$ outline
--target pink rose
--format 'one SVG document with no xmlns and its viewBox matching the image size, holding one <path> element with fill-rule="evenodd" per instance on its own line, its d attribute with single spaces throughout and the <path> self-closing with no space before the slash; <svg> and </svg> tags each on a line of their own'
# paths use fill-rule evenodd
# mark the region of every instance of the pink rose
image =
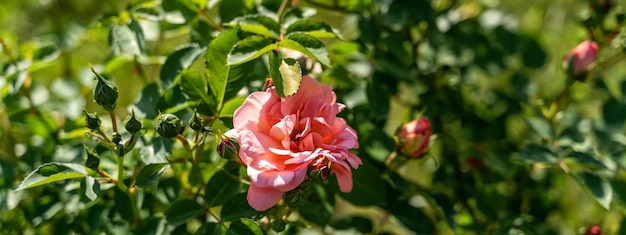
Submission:
<svg viewBox="0 0 626 235">
<path fill-rule="evenodd" d="M 418 158 L 425 152 L 428 147 L 430 138 L 432 134 L 429 123 L 427 119 L 422 118 L 422 119 L 412 121 L 403 125 L 398 131 L 396 135 L 398 139 L 398 144 L 400 152 L 404 155 L 411 158 Z"/>
<path fill-rule="evenodd" d="M 585 75 L 587 71 L 588 66 L 596 62 L 597 58 L 598 50 L 599 49 L 597 43 L 589 40 L 585 40 L 577 46 L 570 51 L 566 56 L 563 61 L 563 66 L 571 75 L 578 76 Z"/>
<path fill-rule="evenodd" d="M 239 156 L 241 160 L 247 167 L 247 172 L 250 182 L 247 198 L 250 205 L 255 209 L 261 211 L 268 209 L 278 203 L 284 193 L 294 189 L 302 183 L 307 176 L 309 165 L 322 161 L 327 162 L 330 167 L 330 172 L 335 174 L 341 191 L 348 192 L 352 190 L 352 177 L 351 168 L 356 168 L 363 162 L 348 149 L 358 148 L 357 134 L 352 128 L 348 126 L 345 120 L 335 116 L 346 107 L 336 101 L 336 96 L 330 86 L 321 84 L 309 76 L 303 76 L 300 89 L 293 96 L 280 98 L 273 87 L 264 92 L 255 92 L 249 95 L 240 108 L 235 111 L 233 121 L 234 129 L 228 133 L 237 139 L 240 145 Z"/>
</svg>

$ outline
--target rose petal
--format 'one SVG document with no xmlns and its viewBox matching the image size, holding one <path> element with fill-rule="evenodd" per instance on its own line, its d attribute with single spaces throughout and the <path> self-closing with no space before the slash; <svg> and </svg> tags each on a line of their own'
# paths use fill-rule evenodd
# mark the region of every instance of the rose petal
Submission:
<svg viewBox="0 0 626 235">
<path fill-rule="evenodd" d="M 247 197 L 248 202 L 251 207 L 258 211 L 264 211 L 270 208 L 280 201 L 282 196 L 283 192 L 270 188 L 259 188 L 251 184 L 248 190 Z"/>
<path fill-rule="evenodd" d="M 346 168 L 339 166 L 333 165 L 333 167 L 331 167 L 331 171 L 337 176 L 337 180 L 340 190 L 341 191 L 346 193 L 352 191 L 353 185 L 352 175 L 351 171 L 346 169 Z"/>
</svg>

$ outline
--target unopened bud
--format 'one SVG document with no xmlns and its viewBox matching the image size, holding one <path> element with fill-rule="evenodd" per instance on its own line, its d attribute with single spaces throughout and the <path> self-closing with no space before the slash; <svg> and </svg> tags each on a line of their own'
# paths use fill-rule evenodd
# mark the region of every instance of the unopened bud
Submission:
<svg viewBox="0 0 626 235">
<path fill-rule="evenodd" d="M 418 158 L 427 150 L 429 143 L 431 135 L 432 135 L 428 119 L 421 119 L 415 120 L 405 124 L 399 129 L 396 135 L 397 141 L 396 143 L 398 147 L 401 154 L 408 157 L 413 158 Z"/>
<path fill-rule="evenodd" d="M 589 227 L 585 233 L 585 235 L 600 235 L 602 231 L 600 226 L 596 225 L 593 225 Z"/>
<path fill-rule="evenodd" d="M 276 220 L 271 223 L 271 227 L 274 231 L 279 233 L 284 231 L 286 229 L 286 225 L 285 221 L 279 219 L 277 220 Z"/>
<path fill-rule="evenodd" d="M 172 114 L 162 114 L 157 117 L 156 122 L 156 129 L 159 134 L 163 137 L 167 138 L 171 138 L 175 137 L 179 134 L 181 134 L 184 129 L 184 125 L 183 121 L 176 116 Z"/>
<path fill-rule="evenodd" d="M 92 130 L 97 130 L 99 129 L 101 124 L 101 120 L 100 117 L 98 117 L 96 113 L 89 113 L 85 110 L 83 108 L 83 113 L 85 114 L 86 118 L 85 120 L 86 126 L 87 127 Z"/>
<path fill-rule="evenodd" d="M 299 186 L 292 190 L 287 192 L 284 197 L 285 201 L 289 207 L 296 209 L 302 208 L 306 204 L 309 193 L 304 187 L 300 186 Z"/>
<path fill-rule="evenodd" d="M 595 42 L 588 40 L 584 41 L 574 48 L 567 54 L 562 63 L 566 73 L 575 79 L 581 81 L 585 80 L 589 71 L 591 65 L 595 63 L 597 59 L 598 50 L 599 50 L 598 46 Z"/>
<path fill-rule="evenodd" d="M 141 122 L 138 121 L 135 117 L 135 115 L 134 110 L 133 110 L 129 119 L 126 121 L 125 128 L 129 133 L 133 134 L 141 130 L 142 126 Z"/>
<path fill-rule="evenodd" d="M 116 144 L 119 144 L 121 142 L 122 138 L 121 134 L 117 133 L 119 132 L 114 132 L 112 135 L 112 142 Z"/>
<path fill-rule="evenodd" d="M 99 168 L 100 160 L 98 155 L 92 148 L 91 150 L 86 147 L 88 146 L 84 146 L 85 150 L 87 154 L 85 158 L 85 160 L 84 165 L 88 168 L 93 170 L 97 170 Z"/>
<path fill-rule="evenodd" d="M 325 157 L 323 156 L 316 159 L 309 165 L 308 170 L 308 176 L 313 179 L 318 179 L 322 181 L 323 182 L 327 180 L 331 173 L 331 161 L 330 161 Z"/>
<path fill-rule="evenodd" d="M 199 131 L 203 129 L 203 122 L 202 118 L 199 115 L 195 109 L 194 112 L 191 117 L 189 121 L 189 127 L 195 131 Z"/>
<path fill-rule="evenodd" d="M 95 102 L 106 110 L 110 112 L 114 110 L 118 96 L 118 89 L 115 85 L 110 82 L 106 80 L 91 67 L 91 71 L 95 74 L 96 78 L 94 82 L 94 87 L 93 94 Z"/>
<path fill-rule="evenodd" d="M 239 156 L 238 152 L 240 147 L 238 142 L 237 139 L 236 139 L 225 134 L 221 138 L 218 144 L 218 148 L 217 149 L 220 156 L 225 159 L 229 160 L 233 160 L 238 158 Z"/>
</svg>

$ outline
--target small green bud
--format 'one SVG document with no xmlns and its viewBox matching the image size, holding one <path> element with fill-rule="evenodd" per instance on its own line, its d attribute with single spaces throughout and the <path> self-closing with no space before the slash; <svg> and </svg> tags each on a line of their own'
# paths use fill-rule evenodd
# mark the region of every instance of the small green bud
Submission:
<svg viewBox="0 0 626 235">
<path fill-rule="evenodd" d="M 112 142 L 116 144 L 119 144 L 121 142 L 122 138 L 121 134 L 117 133 L 119 132 L 114 132 L 112 135 Z"/>
<path fill-rule="evenodd" d="M 156 129 L 159 134 L 163 137 L 167 138 L 171 138 L 175 137 L 179 134 L 181 134 L 184 129 L 184 125 L 183 121 L 176 116 L 172 114 L 162 114 L 157 117 L 156 122 Z"/>
<path fill-rule="evenodd" d="M 96 113 L 89 113 L 85 110 L 83 108 L 83 113 L 85 114 L 86 118 L 85 120 L 86 126 L 87 127 L 92 130 L 97 130 L 99 129 L 101 124 L 101 120 L 99 116 L 98 117 Z"/>
<path fill-rule="evenodd" d="M 196 131 L 199 131 L 203 129 L 203 119 L 198 115 L 196 110 L 194 110 L 194 112 L 191 117 L 189 121 L 189 124 L 190 128 Z"/>
<path fill-rule="evenodd" d="M 294 189 L 286 193 L 284 198 L 288 206 L 292 208 L 297 209 L 304 207 L 304 206 L 308 201 L 309 191 L 305 188 L 301 186 L 299 186 Z"/>
<path fill-rule="evenodd" d="M 141 130 L 142 126 L 141 122 L 138 121 L 135 117 L 134 110 L 133 110 L 129 119 L 126 121 L 125 128 L 129 133 L 134 134 Z"/>
<path fill-rule="evenodd" d="M 274 231 L 279 233 L 284 231 L 286 229 L 286 225 L 285 221 L 281 220 L 276 220 L 271 223 L 271 227 Z"/>
<path fill-rule="evenodd" d="M 95 102 L 106 110 L 110 112 L 114 110 L 118 96 L 118 88 L 112 83 L 106 80 L 91 67 L 90 67 L 92 72 L 96 75 L 96 79 L 94 82 L 94 89 L 93 94 Z"/>
<path fill-rule="evenodd" d="M 93 170 L 97 170 L 99 168 L 100 160 L 98 155 L 92 148 L 91 150 L 86 147 L 88 146 L 84 146 L 85 150 L 87 154 L 85 158 L 85 160 L 84 165 L 89 168 Z"/>
<path fill-rule="evenodd" d="M 229 160 L 233 160 L 238 158 L 239 156 L 238 152 L 240 147 L 238 141 L 234 138 L 223 134 L 218 144 L 218 148 L 217 149 L 220 156 L 225 159 Z"/>
</svg>

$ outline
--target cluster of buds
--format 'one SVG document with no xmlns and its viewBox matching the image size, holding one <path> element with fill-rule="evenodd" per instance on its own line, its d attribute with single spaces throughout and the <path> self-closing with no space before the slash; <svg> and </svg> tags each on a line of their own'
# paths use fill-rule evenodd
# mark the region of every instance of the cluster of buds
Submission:
<svg viewBox="0 0 626 235">
<path fill-rule="evenodd" d="M 586 80 L 587 77 L 591 68 L 597 61 L 597 56 L 599 48 L 597 43 L 589 40 L 586 40 L 581 43 L 570 51 L 565 57 L 563 61 L 563 67 L 568 75 L 577 80 L 582 81 Z"/>
<path fill-rule="evenodd" d="M 430 140 L 432 134 L 429 122 L 427 119 L 423 118 L 421 119 L 415 120 L 405 124 L 397 131 L 396 136 L 396 145 L 400 153 L 401 154 L 410 158 L 417 158 L 421 157 L 423 153 L 427 150 Z"/>
</svg>

